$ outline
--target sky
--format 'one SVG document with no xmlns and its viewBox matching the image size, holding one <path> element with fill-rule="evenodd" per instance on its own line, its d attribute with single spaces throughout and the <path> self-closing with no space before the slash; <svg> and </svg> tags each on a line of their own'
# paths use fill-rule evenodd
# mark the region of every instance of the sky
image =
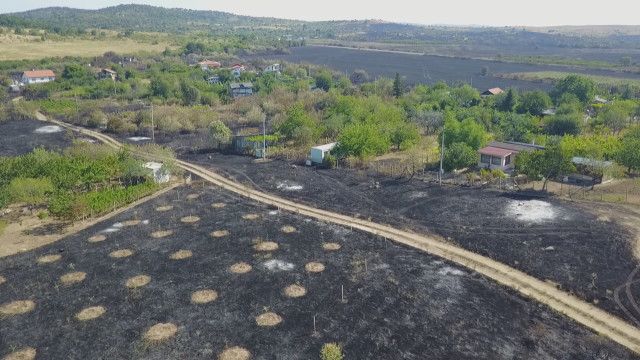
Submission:
<svg viewBox="0 0 640 360">
<path fill-rule="evenodd" d="M 145 4 L 172 8 L 176 7 L 199 10 L 217 10 L 242 15 L 272 17 L 312 21 L 321 20 L 347 20 L 378 19 L 395 22 L 425 24 L 507 26 L 608 25 L 640 25 L 640 3 L 636 0 L 537 0 L 533 1 L 513 0 L 495 0 L 491 1 L 469 0 L 398 0 L 394 1 L 358 0 L 347 1 L 337 0 L 312 1 L 296 0 L 242 0 L 238 1 L 184 0 L 179 1 L 157 0 L 22 0 L 18 1 L 0 0 L 0 13 L 17 12 L 52 6 L 61 6 L 86 9 L 95 9 L 127 3 Z"/>
</svg>

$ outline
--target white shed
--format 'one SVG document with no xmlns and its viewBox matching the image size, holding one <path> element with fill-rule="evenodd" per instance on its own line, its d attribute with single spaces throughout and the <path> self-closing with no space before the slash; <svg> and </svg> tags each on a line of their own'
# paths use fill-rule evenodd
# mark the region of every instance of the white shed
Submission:
<svg viewBox="0 0 640 360">
<path fill-rule="evenodd" d="M 144 167 L 151 170 L 153 174 L 154 182 L 157 183 L 166 183 L 168 182 L 170 178 L 170 174 L 163 169 L 163 165 L 162 163 L 154 162 L 148 162 L 144 164 Z"/>
<path fill-rule="evenodd" d="M 325 155 L 329 153 L 337 144 L 336 142 L 332 143 L 331 143 L 314 147 L 311 148 L 310 152 L 311 162 L 316 163 L 322 163 L 323 160 Z"/>
</svg>

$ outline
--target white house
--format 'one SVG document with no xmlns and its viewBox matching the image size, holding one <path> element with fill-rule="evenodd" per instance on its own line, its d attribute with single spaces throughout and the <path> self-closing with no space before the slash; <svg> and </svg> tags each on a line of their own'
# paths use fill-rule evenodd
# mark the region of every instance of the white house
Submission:
<svg viewBox="0 0 640 360">
<path fill-rule="evenodd" d="M 242 75 L 241 74 L 245 69 L 243 65 L 239 64 L 234 64 L 228 69 L 230 70 L 232 75 L 236 78 L 238 78 Z"/>
<path fill-rule="evenodd" d="M 44 83 L 54 81 L 56 77 L 52 70 L 36 70 L 32 71 L 25 71 L 22 76 L 22 83 L 26 85 L 36 83 Z"/>
<path fill-rule="evenodd" d="M 322 163 L 325 156 L 330 153 L 330 151 L 334 149 L 337 144 L 337 142 L 333 142 L 335 143 L 331 143 L 314 147 L 311 148 L 310 152 L 311 162 L 314 163 Z"/>
<path fill-rule="evenodd" d="M 272 64 L 267 66 L 264 68 L 263 69 L 263 73 L 267 73 L 271 72 L 275 73 L 279 75 L 281 69 L 280 64 L 275 63 L 277 64 Z"/>
</svg>

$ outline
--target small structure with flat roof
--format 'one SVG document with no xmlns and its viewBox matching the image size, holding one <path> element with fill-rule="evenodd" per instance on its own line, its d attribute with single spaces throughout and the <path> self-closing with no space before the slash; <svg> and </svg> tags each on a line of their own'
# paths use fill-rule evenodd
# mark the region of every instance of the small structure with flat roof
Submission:
<svg viewBox="0 0 640 360">
<path fill-rule="evenodd" d="M 325 156 L 330 153 L 330 151 L 334 149 L 337 144 L 337 142 L 326 144 L 320 146 L 312 147 L 310 151 L 311 162 L 314 163 L 322 163 Z"/>
</svg>

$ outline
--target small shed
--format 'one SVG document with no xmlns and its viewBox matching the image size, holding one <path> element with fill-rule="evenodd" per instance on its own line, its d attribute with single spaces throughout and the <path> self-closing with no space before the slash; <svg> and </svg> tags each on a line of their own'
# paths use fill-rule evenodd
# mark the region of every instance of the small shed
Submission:
<svg viewBox="0 0 640 360">
<path fill-rule="evenodd" d="M 613 162 L 592 159 L 580 157 L 573 157 L 572 162 L 575 166 L 578 173 L 584 179 L 591 180 L 593 184 L 600 184 L 612 180 L 609 169 L 613 166 Z"/>
<path fill-rule="evenodd" d="M 146 168 L 152 171 L 153 177 L 155 183 L 165 183 L 169 182 L 170 175 L 166 169 L 163 169 L 163 164 L 156 162 L 148 162 L 144 164 L 145 169 Z"/>
<path fill-rule="evenodd" d="M 337 142 L 333 142 L 335 143 L 331 143 L 314 147 L 311 148 L 310 152 L 311 162 L 314 163 L 322 163 L 325 156 L 330 153 L 330 151 L 334 149 L 337 144 Z"/>
</svg>

